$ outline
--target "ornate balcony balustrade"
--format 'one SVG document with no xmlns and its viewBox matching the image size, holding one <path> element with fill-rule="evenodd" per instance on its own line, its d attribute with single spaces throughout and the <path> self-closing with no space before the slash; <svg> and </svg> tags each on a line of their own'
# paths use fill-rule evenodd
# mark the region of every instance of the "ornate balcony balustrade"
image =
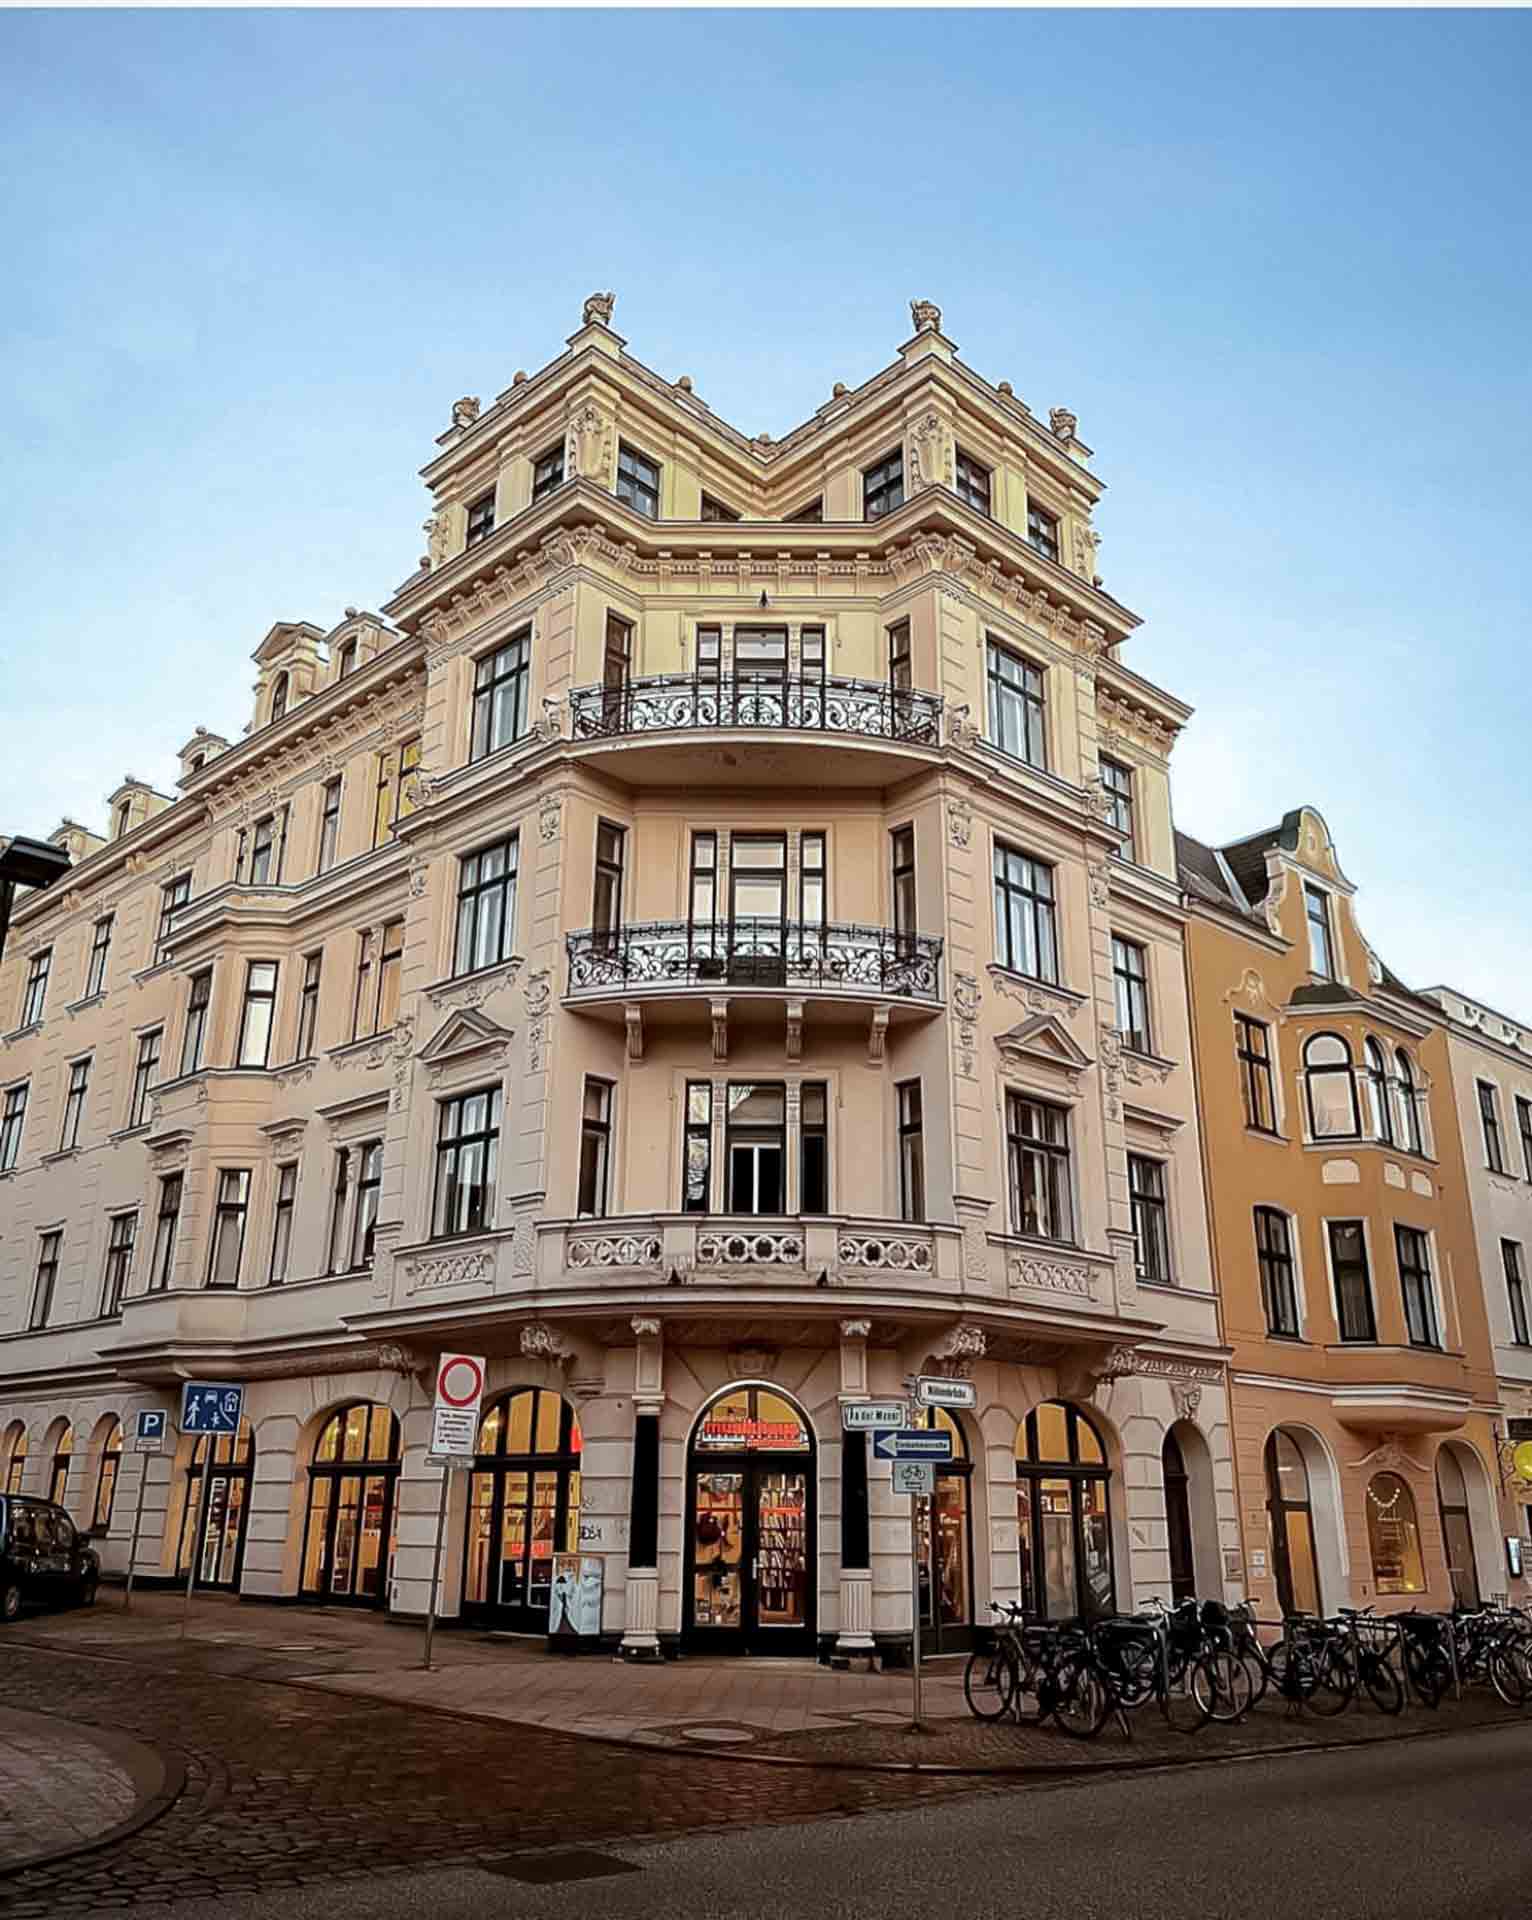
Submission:
<svg viewBox="0 0 1532 1920">
<path fill-rule="evenodd" d="M 942 697 L 878 682 L 830 676 L 739 676 L 724 678 L 682 674 L 637 678 L 617 687 L 597 686 L 574 690 L 570 696 L 572 738 L 578 741 L 656 732 L 710 728 L 820 731 L 935 748 L 941 744 Z"/>
<path fill-rule="evenodd" d="M 686 987 L 756 989 L 934 1002 L 940 1000 L 942 939 L 853 924 L 810 924 L 764 919 L 743 919 L 721 923 L 657 922 L 571 933 L 567 938 L 570 997 L 636 993 Z"/>
</svg>

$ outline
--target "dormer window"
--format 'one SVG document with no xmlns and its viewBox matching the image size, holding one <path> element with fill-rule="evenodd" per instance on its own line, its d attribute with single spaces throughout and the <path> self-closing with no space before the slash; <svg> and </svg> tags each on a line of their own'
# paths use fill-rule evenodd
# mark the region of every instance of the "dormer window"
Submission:
<svg viewBox="0 0 1532 1920">
<path fill-rule="evenodd" d="M 1333 932 L 1331 922 L 1329 897 L 1325 890 L 1305 882 L 1303 891 L 1309 942 L 1311 972 L 1332 980 L 1335 976 Z"/>
<path fill-rule="evenodd" d="M 114 837 L 119 838 L 125 835 L 129 830 L 131 802 L 128 798 L 118 802 Z"/>
<path fill-rule="evenodd" d="M 876 465 L 863 471 L 864 519 L 869 522 L 882 518 L 904 503 L 903 449 L 895 449 Z"/>
<path fill-rule="evenodd" d="M 1059 561 L 1058 517 L 1039 505 L 1029 502 L 1027 516 L 1027 541 L 1032 548 L 1044 557 L 1055 563 Z"/>
<path fill-rule="evenodd" d="M 343 643 L 338 653 L 336 680 L 343 680 L 355 671 L 358 661 L 358 640 L 353 636 Z"/>
<path fill-rule="evenodd" d="M 619 450 L 616 497 L 644 517 L 654 520 L 659 518 L 660 492 L 660 468 L 657 462 L 623 442 Z"/>
<path fill-rule="evenodd" d="M 188 764 L 188 771 L 193 773 L 201 769 L 204 763 L 205 757 L 201 752 L 192 755 Z"/>
<path fill-rule="evenodd" d="M 564 445 L 560 442 L 537 459 L 534 463 L 531 499 L 535 503 L 554 491 L 564 483 Z"/>
<path fill-rule="evenodd" d="M 956 490 L 960 499 L 986 517 L 991 515 L 991 471 L 958 449 L 956 456 Z"/>
<path fill-rule="evenodd" d="M 740 513 L 712 496 L 703 493 L 701 497 L 701 508 L 700 517 L 703 522 L 738 522 L 741 518 Z"/>
<path fill-rule="evenodd" d="M 270 710 L 270 720 L 274 723 L 284 717 L 287 708 L 289 693 L 289 676 L 285 671 L 277 674 L 273 682 Z"/>
<path fill-rule="evenodd" d="M 495 497 L 492 489 L 468 506 L 466 546 L 470 548 L 486 539 L 495 528 Z"/>
</svg>

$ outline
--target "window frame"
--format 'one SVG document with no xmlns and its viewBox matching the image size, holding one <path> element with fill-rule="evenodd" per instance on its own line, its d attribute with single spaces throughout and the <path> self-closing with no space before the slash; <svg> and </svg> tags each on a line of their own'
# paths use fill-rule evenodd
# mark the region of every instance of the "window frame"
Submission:
<svg viewBox="0 0 1532 1920">
<path fill-rule="evenodd" d="M 63 1239 L 63 1228 L 51 1228 L 40 1233 L 28 1327 L 29 1331 L 45 1330 L 49 1324 L 55 1300 Z"/>
<path fill-rule="evenodd" d="M 422 735 L 414 734 L 378 751 L 374 793 L 373 850 L 383 846 L 395 835 L 400 822 L 418 810 L 418 786 L 411 788 L 418 775 L 421 759 Z"/>
<path fill-rule="evenodd" d="M 295 1061 L 317 1058 L 317 1029 L 323 968 L 323 948 L 302 954 L 303 971 L 298 994 L 298 1013 L 295 1037 Z"/>
<path fill-rule="evenodd" d="M 346 1271 L 346 1256 L 348 1245 L 347 1225 L 351 1206 L 351 1167 L 352 1149 L 349 1144 L 336 1147 L 333 1178 L 330 1191 L 330 1208 L 325 1253 L 326 1278 Z"/>
<path fill-rule="evenodd" d="M 1280 1138 L 1277 1104 L 1277 1077 L 1271 1049 L 1272 1030 L 1270 1024 L 1235 1010 L 1234 1015 L 1237 1065 L 1240 1077 L 1242 1103 L 1247 1129 L 1275 1138 Z M 1258 1088 L 1263 1078 L 1270 1117 L 1270 1125 L 1264 1125 L 1252 1115 L 1259 1109 Z M 1247 1047 L 1247 1028 L 1262 1035 L 1263 1052 L 1258 1053 Z"/>
<path fill-rule="evenodd" d="M 1128 1050 L 1144 1056 L 1153 1054 L 1153 1032 L 1149 994 L 1148 951 L 1144 944 L 1113 932 L 1110 937 L 1115 1012 L 1122 1045 Z"/>
<path fill-rule="evenodd" d="M 892 930 L 897 940 L 914 940 L 918 930 L 918 897 L 916 832 L 914 822 L 907 821 L 889 830 L 890 894 Z"/>
<path fill-rule="evenodd" d="M 517 744 L 528 736 L 533 628 L 530 622 L 495 647 L 475 658 L 470 717 L 469 763 L 476 763 Z M 500 725 L 509 709 L 510 727 L 508 732 Z"/>
<path fill-rule="evenodd" d="M 1327 1029 L 1310 1034 L 1304 1039 L 1302 1067 L 1310 1141 L 1318 1143 L 1340 1140 L 1362 1139 L 1360 1107 L 1356 1086 L 1354 1054 L 1349 1040 L 1342 1034 Z M 1344 1077 L 1348 1094 L 1351 1123 L 1349 1129 L 1342 1131 L 1321 1130 L 1317 1123 L 1317 1111 L 1314 1097 L 1316 1080 Z M 1311 1064 L 1309 1056 L 1316 1043 L 1327 1040 L 1335 1041 L 1344 1051 L 1346 1061 Z"/>
<path fill-rule="evenodd" d="M 20 1031 L 41 1023 L 44 1015 L 54 949 L 51 945 L 31 955 L 24 981 L 19 1024 Z"/>
<path fill-rule="evenodd" d="M 454 1239 L 493 1230 L 498 1178 L 498 1156 L 503 1110 L 503 1093 L 500 1083 L 490 1083 L 438 1100 L 437 1131 L 432 1158 L 431 1239 Z M 473 1149 L 483 1149 L 480 1158 L 482 1176 L 475 1188 L 462 1184 L 457 1177 L 466 1155 Z M 459 1193 L 470 1195 L 466 1206 L 448 1208 L 454 1219 L 460 1210 L 466 1215 L 463 1225 L 442 1225 L 443 1199 Z M 461 1124 L 471 1102 L 482 1099 L 485 1103 L 484 1125 L 467 1132 Z M 446 1184 L 443 1178 L 444 1165 L 452 1169 Z M 480 1198 L 476 1209 L 471 1196 L 476 1190 Z M 449 1132 L 449 1124 L 454 1117 L 458 1124 Z"/>
<path fill-rule="evenodd" d="M 1257 1258 L 1257 1272 L 1268 1338 L 1302 1341 L 1305 1337 L 1301 1280 L 1299 1271 L 1297 1242 L 1293 1216 L 1282 1208 L 1260 1203 L 1252 1208 L 1253 1229 Z M 1275 1246 L 1269 1229 L 1273 1223 L 1280 1223 L 1281 1247 Z M 1274 1310 L 1277 1306 L 1290 1308 L 1291 1325 L 1281 1324 L 1282 1316 Z M 1286 1299 L 1280 1297 L 1279 1288 L 1284 1283 L 1286 1290 Z"/>
<path fill-rule="evenodd" d="M 1520 1094 L 1513 1096 L 1518 1129 L 1522 1149 L 1525 1178 L 1532 1183 L 1532 1100 Z"/>
<path fill-rule="evenodd" d="M 1532 1324 L 1529 1320 L 1526 1293 L 1526 1278 L 1522 1256 L 1522 1242 L 1506 1237 L 1501 1237 L 1502 1264 L 1507 1293 L 1507 1301 L 1513 1345 L 1524 1348 L 1532 1345 Z"/>
<path fill-rule="evenodd" d="M 24 1138 L 27 1109 L 29 1104 L 31 1082 L 30 1077 L 6 1088 L 0 1106 L 0 1173 L 10 1172 L 18 1166 Z"/>
<path fill-rule="evenodd" d="M 248 1219 L 253 1177 L 250 1167 L 220 1167 L 215 1172 L 213 1217 L 210 1238 L 206 1285 L 209 1290 L 231 1291 L 239 1288 L 248 1226 Z M 229 1232 L 231 1222 L 236 1223 L 237 1238 L 231 1279 L 217 1279 L 225 1233 Z M 231 1178 L 234 1182 L 234 1198 L 229 1198 Z"/>
<path fill-rule="evenodd" d="M 614 484 L 614 496 L 642 517 L 657 522 L 661 517 L 660 511 L 663 485 L 663 464 L 629 442 L 620 440 Z M 653 475 L 652 481 L 634 470 L 641 464 Z"/>
<path fill-rule="evenodd" d="M 459 856 L 457 893 L 453 927 L 452 978 L 458 978 L 500 966 L 513 957 L 519 873 L 519 829 L 499 840 Z M 494 953 L 487 959 L 478 958 L 491 896 L 498 895 L 498 929 Z M 484 862 L 498 855 L 501 861 L 500 871 L 484 878 Z"/>
<path fill-rule="evenodd" d="M 1496 1083 L 1479 1077 L 1475 1082 L 1486 1168 L 1490 1173 L 1505 1175 L 1508 1171 L 1499 1106 L 1499 1090 Z"/>
<path fill-rule="evenodd" d="M 1366 1220 L 1362 1218 L 1325 1218 L 1325 1247 L 1339 1342 L 1348 1345 L 1372 1345 L 1378 1341 L 1377 1317 Z M 1342 1257 L 1337 1245 L 1337 1233 L 1355 1229 L 1359 1253 L 1356 1258 Z M 1360 1284 L 1356 1302 L 1365 1307 L 1365 1318 L 1353 1318 L 1342 1282 L 1347 1277 Z"/>
<path fill-rule="evenodd" d="M 375 1232 L 381 1200 L 384 1142 L 380 1139 L 371 1139 L 356 1144 L 357 1165 L 349 1240 L 348 1271 L 362 1270 L 372 1266 L 375 1255 Z"/>
<path fill-rule="evenodd" d="M 88 1102 L 93 1052 L 65 1062 L 68 1076 L 64 1101 L 59 1146 L 59 1152 L 73 1151 L 79 1147 L 81 1128 Z"/>
<path fill-rule="evenodd" d="M 1011 759 L 1041 771 L 1049 771 L 1047 670 L 1020 650 L 988 630 L 985 635 L 985 679 L 987 702 L 987 743 Z"/>
<path fill-rule="evenodd" d="M 131 1278 L 136 1249 L 139 1211 L 137 1206 L 108 1214 L 109 1236 L 104 1265 L 100 1317 L 105 1319 L 119 1317 Z"/>
<path fill-rule="evenodd" d="M 597 818 L 595 838 L 591 924 L 593 933 L 598 936 L 605 934 L 615 939 L 623 925 L 623 911 L 626 876 L 627 827 L 603 816 Z M 607 882 L 608 917 L 604 919 L 597 914 L 603 899 L 603 879 Z M 603 855 L 603 834 L 610 834 L 616 850 L 613 856 Z"/>
<path fill-rule="evenodd" d="M 707 1079 L 689 1079 L 684 1083 L 681 1212 L 692 1214 L 712 1213 L 713 1165 L 712 1145 L 715 1092 L 713 1082 Z M 693 1143 L 701 1143 L 701 1152 L 696 1164 L 701 1183 L 693 1179 Z M 694 1095 L 700 1097 L 694 1107 Z"/>
<path fill-rule="evenodd" d="M 158 964 L 173 933 L 175 915 L 191 901 L 192 872 L 189 868 L 161 886 L 161 904 L 154 951 L 154 964 Z"/>
<path fill-rule="evenodd" d="M 576 1217 L 582 1219 L 603 1219 L 609 1216 L 616 1083 L 603 1076 L 585 1074 L 582 1084 L 580 1146 L 577 1176 Z M 593 1094 L 598 1104 L 595 1113 L 589 1110 Z"/>
<path fill-rule="evenodd" d="M 955 448 L 954 489 L 960 500 L 987 518 L 993 518 L 992 503 L 993 470 L 969 454 L 960 445 Z"/>
<path fill-rule="evenodd" d="M 178 1171 L 160 1176 L 159 1195 L 155 1218 L 155 1236 L 152 1249 L 147 1291 L 167 1291 L 172 1277 L 182 1204 L 184 1199 L 184 1172 Z"/>
<path fill-rule="evenodd" d="M 787 1080 L 755 1075 L 726 1081 L 724 1091 L 723 1212 L 736 1217 L 776 1219 L 787 1215 L 790 1139 Z M 758 1207 L 736 1208 L 732 1181 L 734 1154 L 737 1146 L 777 1147 L 779 1157 L 780 1203 L 776 1211 Z M 737 1088 L 753 1091 L 772 1091 L 781 1097 L 781 1118 L 774 1128 L 765 1122 L 734 1122 L 735 1104 L 730 1097 Z M 760 1198 L 759 1160 L 755 1162 L 756 1199 Z"/>
<path fill-rule="evenodd" d="M 1060 540 L 1061 516 L 1029 495 L 1026 504 L 1026 544 L 1035 552 L 1056 564 L 1060 564 Z"/>
<path fill-rule="evenodd" d="M 784 524 L 823 524 L 824 516 L 824 500 L 821 494 L 784 518 Z"/>
<path fill-rule="evenodd" d="M 725 502 L 703 490 L 700 497 L 700 507 L 699 518 L 701 522 L 728 524 L 740 522 L 744 516 Z"/>
<path fill-rule="evenodd" d="M 1102 787 L 1108 798 L 1107 822 L 1123 835 L 1124 845 L 1118 849 L 1118 857 L 1134 863 L 1137 859 L 1135 770 L 1131 765 L 1104 754 L 1098 754 L 1098 766 Z"/>
<path fill-rule="evenodd" d="M 1134 1238 L 1136 1279 L 1142 1284 L 1172 1286 L 1176 1285 L 1170 1233 L 1169 1164 L 1165 1159 L 1129 1149 L 1127 1153 L 1129 1196 Z M 1159 1272 L 1151 1271 L 1145 1250 L 1149 1242 L 1155 1243 Z M 1153 1175 L 1147 1183 L 1141 1178 L 1146 1171 Z M 1144 1229 L 1146 1224 L 1152 1228 L 1146 1240 Z"/>
<path fill-rule="evenodd" d="M 905 502 L 904 450 L 902 443 L 861 470 L 862 494 L 862 517 L 864 522 L 875 522 L 898 510 Z"/>
<path fill-rule="evenodd" d="M 465 505 L 465 552 L 488 539 L 495 532 L 496 520 L 496 508 L 495 489 L 492 487 Z"/>
<path fill-rule="evenodd" d="M 806 1079 L 798 1083 L 798 1178 L 797 1213 L 820 1217 L 831 1212 L 830 1113 L 830 1083 L 823 1079 Z M 811 1122 L 808 1116 L 809 1100 L 817 1095 L 822 1104 L 822 1118 Z M 810 1147 L 818 1147 L 818 1170 L 810 1167 Z M 811 1175 L 822 1189 L 818 1194 L 810 1194 Z M 810 1204 L 815 1198 L 820 1204 Z"/>
<path fill-rule="evenodd" d="M 1431 1259 L 1430 1233 L 1397 1220 L 1394 1224 L 1395 1251 L 1409 1345 L 1420 1350 L 1441 1351 L 1445 1345 Z M 1411 1281 L 1416 1283 L 1421 1324 L 1426 1337 L 1418 1337 L 1412 1316 Z M 1406 1259 L 1406 1237 L 1418 1253 L 1419 1259 Z"/>
<path fill-rule="evenodd" d="M 291 1260 L 292 1238 L 300 1163 L 296 1159 L 276 1163 L 274 1170 L 273 1222 L 268 1270 L 268 1286 L 284 1285 L 288 1279 Z"/>
<path fill-rule="evenodd" d="M 343 794 L 344 775 L 337 774 L 323 783 L 321 790 L 321 809 L 318 846 L 316 856 L 316 877 L 330 871 L 335 864 L 338 850 L 340 817 Z"/>
<path fill-rule="evenodd" d="M 564 484 L 566 457 L 565 443 L 562 438 L 531 461 L 532 472 L 530 504 L 535 504 L 555 491 Z"/>
<path fill-rule="evenodd" d="M 1334 919 L 1330 893 L 1314 882 L 1305 879 L 1302 883 L 1310 973 L 1324 979 L 1338 980 Z M 1316 947 L 1322 947 L 1322 953 L 1316 953 Z M 1324 965 L 1317 963 L 1322 958 Z"/>
<path fill-rule="evenodd" d="M 1055 987 L 1061 984 L 1059 962 L 1060 937 L 1055 866 L 998 837 L 993 840 L 992 871 L 996 962 L 1005 970 Z M 1029 927 L 1036 968 L 1026 966 L 1025 939 L 1020 954 L 1014 949 L 1012 937 L 1012 904 L 1019 901 L 1024 930 Z M 1046 891 L 1039 891 L 1035 877 L 1015 879 L 999 870 L 1003 862 L 1007 864 L 1019 860 L 1036 875 L 1046 876 Z"/>
<path fill-rule="evenodd" d="M 1009 1085 L 1004 1090 L 1004 1132 L 1009 1210 L 1012 1234 L 1063 1246 L 1075 1244 L 1072 1145 L 1069 1108 Z M 1026 1167 L 1034 1160 L 1039 1171 L 1047 1170 L 1048 1208 L 1054 1230 L 1025 1224 Z M 1061 1139 L 1049 1139 L 1045 1132 L 1025 1132 L 1019 1122 L 1029 1109 L 1044 1117 L 1044 1129 L 1050 1120 L 1057 1123 Z M 1034 1195 L 1039 1191 L 1034 1178 Z"/>
<path fill-rule="evenodd" d="M 923 1114 L 923 1081 L 919 1076 L 894 1084 L 900 1192 L 900 1219 L 913 1224 L 924 1224 L 926 1217 Z"/>
<path fill-rule="evenodd" d="M 161 1024 L 139 1034 L 131 1082 L 127 1123 L 129 1131 L 148 1124 L 150 1117 L 150 1097 L 158 1081 L 155 1077 L 162 1062 L 165 1027 Z"/>
<path fill-rule="evenodd" d="M 276 1006 L 280 981 L 280 964 L 270 960 L 247 959 L 245 981 L 234 1063 L 235 1067 L 264 1069 L 269 1063 L 276 1021 Z M 264 1034 L 257 1058 L 252 1048 L 253 1032 L 252 1021 L 260 1017 L 264 1009 Z M 257 987 L 256 975 L 269 973 L 269 984 Z"/>
<path fill-rule="evenodd" d="M 106 990 L 106 976 L 115 917 L 115 913 L 109 913 L 95 920 L 91 945 L 88 955 L 83 997 L 90 1000 Z"/>
<path fill-rule="evenodd" d="M 913 687 L 913 673 L 911 623 L 907 617 L 889 624 L 885 629 L 888 675 L 888 682 L 892 692 L 912 691 Z"/>
</svg>

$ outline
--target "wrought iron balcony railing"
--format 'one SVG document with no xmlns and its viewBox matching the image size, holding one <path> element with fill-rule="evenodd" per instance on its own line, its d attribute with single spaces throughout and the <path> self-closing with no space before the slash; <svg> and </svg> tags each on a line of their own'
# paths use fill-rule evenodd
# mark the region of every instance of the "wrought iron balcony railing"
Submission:
<svg viewBox="0 0 1532 1920">
<path fill-rule="evenodd" d="M 577 689 L 570 695 L 573 738 L 579 740 L 670 730 L 722 728 L 823 731 L 932 747 L 941 745 L 941 696 L 878 682 L 827 676 L 739 676 L 723 679 L 684 674 L 640 678 L 612 688 L 600 686 Z"/>
<path fill-rule="evenodd" d="M 658 922 L 576 932 L 567 936 L 570 996 L 696 986 L 776 989 L 787 992 L 836 993 L 932 1001 L 941 999 L 941 938 L 901 933 L 887 928 L 847 924 L 816 925 L 756 918 L 723 923 Z"/>
</svg>

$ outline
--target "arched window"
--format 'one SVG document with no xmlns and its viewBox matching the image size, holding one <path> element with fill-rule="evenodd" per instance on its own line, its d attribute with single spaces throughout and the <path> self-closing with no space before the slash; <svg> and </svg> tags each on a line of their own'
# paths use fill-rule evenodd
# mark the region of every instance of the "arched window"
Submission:
<svg viewBox="0 0 1532 1920">
<path fill-rule="evenodd" d="M 6 1494 L 19 1494 L 22 1489 L 22 1484 L 28 1453 L 28 1438 L 25 1424 L 19 1420 L 13 1422 L 7 1431 L 6 1464 L 3 1482 L 0 1487 Z"/>
<path fill-rule="evenodd" d="M 1196 1583 L 1189 1492 L 1189 1477 L 1180 1444 L 1174 1432 L 1167 1430 L 1162 1449 L 1162 1460 L 1167 1522 L 1167 1542 L 1171 1573 L 1171 1597 L 1174 1604 L 1196 1596 Z"/>
<path fill-rule="evenodd" d="M 1396 1473 L 1386 1472 L 1375 1475 L 1368 1484 L 1366 1499 L 1367 1530 L 1375 1589 L 1379 1596 L 1424 1592 L 1426 1586 L 1414 1500 L 1407 1483 Z"/>
<path fill-rule="evenodd" d="M 177 1563 L 178 1574 L 183 1580 L 189 1572 L 194 1546 L 197 1556 L 195 1586 L 237 1591 L 240 1577 L 254 1468 L 253 1432 L 249 1420 L 242 1418 L 236 1434 L 198 1437 L 188 1458 Z"/>
<path fill-rule="evenodd" d="M 464 1617 L 482 1616 L 512 1631 L 548 1632 L 554 1555 L 578 1552 L 581 1493 L 582 1434 L 573 1406 L 552 1390 L 527 1388 L 512 1393 L 490 1405 L 481 1418 L 469 1491 L 463 1599 Z"/>
<path fill-rule="evenodd" d="M 74 1439 L 72 1426 L 64 1423 L 55 1440 L 50 1473 L 48 1499 L 61 1506 L 66 1505 L 69 1470 L 73 1451 Z"/>
<path fill-rule="evenodd" d="M 1397 1074 L 1396 1086 L 1398 1105 L 1398 1142 L 1408 1151 L 1418 1154 L 1423 1153 L 1423 1142 L 1420 1109 L 1421 1096 L 1410 1055 L 1400 1047 L 1395 1054 Z"/>
<path fill-rule="evenodd" d="M 1320 1612 L 1320 1590 L 1316 1557 L 1310 1484 L 1306 1462 L 1299 1441 L 1285 1430 L 1277 1427 L 1268 1438 L 1265 1451 L 1268 1510 L 1279 1604 L 1285 1614 Z"/>
<path fill-rule="evenodd" d="M 310 1487 L 302 1565 L 301 1591 L 305 1597 L 375 1606 L 385 1604 L 394 1548 L 395 1493 L 400 1461 L 399 1423 L 389 1408 L 374 1402 L 354 1402 L 336 1409 L 321 1428 L 310 1470 Z"/>
<path fill-rule="evenodd" d="M 123 1429 L 120 1421 L 114 1418 L 103 1440 L 100 1453 L 91 1527 L 91 1532 L 105 1534 L 110 1528 L 123 1444 Z"/>
<path fill-rule="evenodd" d="M 273 682 L 270 711 L 270 720 L 274 723 L 284 716 L 287 708 L 289 693 L 289 675 L 284 670 L 276 675 Z"/>
<path fill-rule="evenodd" d="M 1392 1145 L 1396 1139 L 1387 1058 L 1381 1043 L 1370 1035 L 1365 1042 L 1366 1070 L 1370 1112 L 1370 1132 L 1381 1142 Z"/>
<path fill-rule="evenodd" d="M 1110 1613 L 1115 1605 L 1109 1505 L 1109 1475 L 1103 1442 L 1085 1413 L 1064 1402 L 1046 1402 L 1027 1414 L 1017 1429 L 1016 1447 L 1020 1566 L 1023 1609 L 1032 1617 L 1050 1619 Z"/>
<path fill-rule="evenodd" d="M 972 1622 L 972 1544 L 969 1487 L 972 1469 L 966 1437 L 958 1420 L 944 1408 L 919 1409 L 913 1419 L 914 1428 L 945 1432 L 951 1436 L 952 1458 L 935 1464 L 935 1493 L 926 1503 L 926 1524 L 922 1535 L 920 1576 L 923 1643 L 940 1652 L 966 1642 Z"/>
<path fill-rule="evenodd" d="M 1448 1570 L 1455 1604 L 1476 1609 L 1480 1600 L 1467 1488 L 1461 1464 L 1449 1445 L 1439 1447 L 1436 1459 L 1436 1485 Z"/>
<path fill-rule="evenodd" d="M 1326 1033 L 1312 1036 L 1304 1047 L 1304 1063 L 1311 1136 L 1316 1139 L 1357 1137 L 1359 1131 L 1355 1082 L 1351 1050 L 1347 1042 L 1338 1035 Z"/>
</svg>

